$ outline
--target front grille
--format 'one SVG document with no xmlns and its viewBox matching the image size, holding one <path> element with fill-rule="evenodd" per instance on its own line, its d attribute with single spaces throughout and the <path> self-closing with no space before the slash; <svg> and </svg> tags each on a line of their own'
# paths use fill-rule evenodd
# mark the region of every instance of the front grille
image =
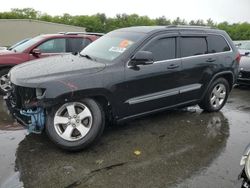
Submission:
<svg viewBox="0 0 250 188">
<path fill-rule="evenodd" d="M 239 78 L 245 78 L 250 79 L 250 71 L 240 71 L 239 74 Z"/>
<path fill-rule="evenodd" d="M 20 109 L 24 107 L 31 102 L 35 100 L 36 100 L 36 95 L 35 90 L 34 88 L 30 88 L 24 87 L 14 85 L 12 86 L 11 97 L 11 103 L 16 106 L 16 107 Z"/>
</svg>

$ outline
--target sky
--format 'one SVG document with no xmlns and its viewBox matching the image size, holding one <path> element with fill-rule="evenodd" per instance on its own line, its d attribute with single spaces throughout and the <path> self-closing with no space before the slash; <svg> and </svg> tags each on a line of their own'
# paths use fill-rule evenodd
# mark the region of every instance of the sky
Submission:
<svg viewBox="0 0 250 188">
<path fill-rule="evenodd" d="M 200 19 L 206 20 L 210 18 L 216 22 L 228 21 L 229 23 L 244 22 L 250 22 L 250 0 L 170 0 L 155 0 L 151 1 L 147 0 L 141 1 L 143 0 L 8 0 L 1 3 L 0 12 L 9 11 L 13 8 L 33 8 L 43 13 L 47 13 L 51 15 L 61 15 L 64 13 L 68 13 L 72 15 L 92 15 L 98 13 L 105 13 L 109 17 L 113 17 L 117 14 L 125 13 L 130 14 L 136 13 L 142 16 L 148 16 L 152 18 L 163 16 L 172 20 L 179 17 L 188 21 Z"/>
</svg>

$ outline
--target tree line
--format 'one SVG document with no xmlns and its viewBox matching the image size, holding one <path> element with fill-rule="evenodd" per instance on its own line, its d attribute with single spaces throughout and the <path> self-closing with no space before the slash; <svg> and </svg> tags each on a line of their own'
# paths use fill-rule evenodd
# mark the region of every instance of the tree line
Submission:
<svg viewBox="0 0 250 188">
<path fill-rule="evenodd" d="M 196 20 L 192 20 L 188 22 L 184 19 L 178 17 L 173 20 L 168 19 L 164 16 L 153 19 L 151 19 L 147 16 L 140 16 L 136 14 L 130 14 L 132 15 L 124 14 L 117 14 L 115 17 L 111 18 L 102 13 L 100 13 L 93 15 L 80 15 L 74 16 L 65 13 L 61 16 L 52 16 L 30 8 L 26 8 L 22 9 L 12 9 L 8 12 L 0 12 L 0 19 L 33 19 L 50 22 L 85 27 L 87 32 L 101 32 L 106 33 L 115 29 L 132 26 L 159 25 L 185 25 L 208 26 L 214 27 L 225 30 L 230 36 L 234 40 L 250 40 L 250 23 L 245 22 L 243 23 L 239 23 L 229 24 L 228 22 L 216 23 L 211 19 L 205 21 L 201 19 Z"/>
</svg>

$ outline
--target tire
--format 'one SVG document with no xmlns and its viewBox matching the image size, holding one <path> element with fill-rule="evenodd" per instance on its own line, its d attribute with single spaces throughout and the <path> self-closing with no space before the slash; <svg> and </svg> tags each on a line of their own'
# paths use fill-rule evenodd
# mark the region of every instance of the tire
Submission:
<svg viewBox="0 0 250 188">
<path fill-rule="evenodd" d="M 229 92 L 229 84 L 227 80 L 223 78 L 218 78 L 212 83 L 203 99 L 199 104 L 200 108 L 208 112 L 216 112 L 221 110 L 225 104 L 228 98 Z"/>
<path fill-rule="evenodd" d="M 104 129 L 105 123 L 105 116 L 104 112 L 102 108 L 98 103 L 91 99 L 85 99 L 80 101 L 74 102 L 68 102 L 64 104 L 58 105 L 54 107 L 49 111 L 47 113 L 46 132 L 50 139 L 58 146 L 63 149 L 71 151 L 77 151 L 81 150 L 85 148 L 91 144 L 100 137 Z M 72 109 L 75 109 L 76 113 L 73 113 Z M 63 119 L 60 118 L 63 117 Z"/>
<path fill-rule="evenodd" d="M 2 85 L 3 87 L 5 83 L 6 85 L 6 78 L 2 77 L 6 75 L 7 75 L 10 69 L 9 68 L 5 68 L 5 69 L 0 70 L 0 95 L 2 95 L 6 94 L 7 90 L 3 89 L 2 90 Z"/>
</svg>

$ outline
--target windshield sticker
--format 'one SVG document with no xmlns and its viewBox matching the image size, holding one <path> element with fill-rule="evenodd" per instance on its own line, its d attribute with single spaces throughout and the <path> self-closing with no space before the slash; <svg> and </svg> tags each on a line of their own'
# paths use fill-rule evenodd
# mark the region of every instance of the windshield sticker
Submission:
<svg viewBox="0 0 250 188">
<path fill-rule="evenodd" d="M 131 45 L 133 44 L 133 42 L 129 40 L 124 40 L 120 42 L 119 47 L 122 48 L 126 48 Z"/>
<path fill-rule="evenodd" d="M 126 49 L 127 48 L 116 47 L 112 47 L 108 50 L 112 52 L 123 53 Z"/>
</svg>

